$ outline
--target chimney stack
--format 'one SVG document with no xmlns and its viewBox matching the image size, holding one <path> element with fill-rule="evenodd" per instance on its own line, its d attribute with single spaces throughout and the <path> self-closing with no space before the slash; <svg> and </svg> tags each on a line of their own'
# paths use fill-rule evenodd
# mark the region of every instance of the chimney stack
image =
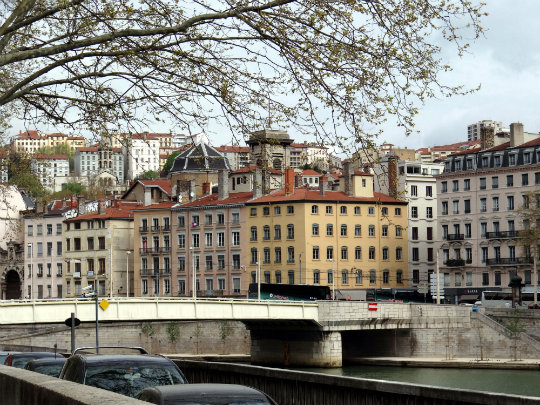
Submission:
<svg viewBox="0 0 540 405">
<path fill-rule="evenodd" d="M 99 200 L 98 203 L 98 212 L 101 216 L 101 214 L 105 214 L 106 210 L 106 201 L 104 200 Z"/>
<path fill-rule="evenodd" d="M 483 127 L 482 127 L 480 132 L 481 146 L 481 150 L 489 149 L 490 148 L 495 146 L 495 138 L 494 140 L 495 131 L 493 127 L 489 126 L 485 126 Z"/>
<path fill-rule="evenodd" d="M 189 201 L 194 201 L 196 198 L 196 182 L 193 180 L 189 180 L 189 186 L 188 190 L 189 194 Z"/>
<path fill-rule="evenodd" d="M 224 200 L 228 198 L 229 196 L 229 171 L 227 170 L 221 169 L 218 173 L 218 200 Z"/>
<path fill-rule="evenodd" d="M 202 185 L 202 190 L 203 196 L 209 195 L 210 193 L 210 183 L 208 182 L 203 182 Z"/>
<path fill-rule="evenodd" d="M 79 195 L 77 204 L 78 206 L 78 215 L 80 216 L 86 214 L 86 207 L 85 198 L 80 196 Z"/>
<path fill-rule="evenodd" d="M 148 206 L 152 204 L 151 194 L 151 190 L 149 187 L 145 187 L 144 190 L 144 206 Z"/>
<path fill-rule="evenodd" d="M 523 124 L 521 123 L 511 123 L 510 126 L 510 145 L 511 147 L 515 147 L 521 145 L 526 142 L 525 141 L 524 137 Z"/>
<path fill-rule="evenodd" d="M 328 189 L 328 177 L 325 175 L 323 175 L 319 177 L 319 189 L 322 196 L 323 194 L 323 197 Z"/>
<path fill-rule="evenodd" d="M 294 169 L 288 167 L 285 171 L 285 195 L 289 195 L 293 194 L 295 185 L 295 180 Z"/>
<path fill-rule="evenodd" d="M 353 171 L 352 162 L 348 161 L 347 161 L 343 164 L 344 170 L 344 191 L 347 196 L 353 196 L 353 186 L 352 177 Z"/>
<path fill-rule="evenodd" d="M 260 168 L 256 168 L 258 169 L 255 169 L 254 179 L 253 190 L 253 199 L 262 197 L 262 172 Z"/>
<path fill-rule="evenodd" d="M 398 181 L 397 172 L 397 157 L 394 153 L 390 153 L 386 156 L 388 156 L 388 185 L 389 195 L 394 198 L 397 198 L 397 185 Z"/>
</svg>

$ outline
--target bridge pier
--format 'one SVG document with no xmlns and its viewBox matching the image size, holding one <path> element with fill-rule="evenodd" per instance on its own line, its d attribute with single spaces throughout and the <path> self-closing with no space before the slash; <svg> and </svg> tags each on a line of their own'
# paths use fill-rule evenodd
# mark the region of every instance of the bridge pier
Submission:
<svg viewBox="0 0 540 405">
<path fill-rule="evenodd" d="M 332 332 L 314 331 L 310 332 L 300 331 L 251 330 L 251 361 L 255 364 L 280 366 L 311 367 L 342 367 L 342 338 L 340 332 Z"/>
</svg>

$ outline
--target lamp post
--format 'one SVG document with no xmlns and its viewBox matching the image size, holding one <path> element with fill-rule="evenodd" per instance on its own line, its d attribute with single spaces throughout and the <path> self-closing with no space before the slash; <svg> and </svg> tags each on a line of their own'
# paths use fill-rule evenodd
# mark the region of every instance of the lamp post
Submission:
<svg viewBox="0 0 540 405">
<path fill-rule="evenodd" d="M 258 299 L 260 302 L 261 298 L 261 271 L 260 256 L 260 252 L 261 251 L 257 250 L 257 274 L 258 292 Z"/>
<path fill-rule="evenodd" d="M 194 249 L 192 245 L 190 248 L 191 252 L 192 270 L 192 297 L 195 301 L 197 297 L 196 292 L 196 271 L 195 260 Z"/>
<path fill-rule="evenodd" d="M 33 255 L 33 248 L 32 243 L 28 243 L 27 248 L 28 246 L 29 251 L 30 261 L 30 270 L 29 274 L 30 276 L 31 282 L 30 299 L 33 300 L 33 286 L 34 282 L 33 271 L 32 257 Z"/>
<path fill-rule="evenodd" d="M 129 250 L 127 250 L 126 253 L 126 297 L 129 298 L 129 256 L 132 252 Z"/>
<path fill-rule="evenodd" d="M 335 282 L 334 265 L 334 261 L 333 256 L 331 260 L 332 264 L 332 300 L 335 300 Z"/>
</svg>

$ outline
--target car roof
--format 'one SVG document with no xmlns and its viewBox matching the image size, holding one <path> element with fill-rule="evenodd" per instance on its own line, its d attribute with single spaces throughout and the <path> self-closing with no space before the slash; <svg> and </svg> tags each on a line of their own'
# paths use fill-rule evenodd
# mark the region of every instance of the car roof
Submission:
<svg viewBox="0 0 540 405">
<path fill-rule="evenodd" d="M 78 353 L 80 354 L 73 355 L 81 358 L 84 362 L 88 364 L 111 363 L 134 362 L 143 362 L 147 364 L 162 364 L 165 362 L 174 364 L 171 360 L 163 356 L 159 355 L 133 354 L 86 354 Z"/>
<path fill-rule="evenodd" d="M 265 394 L 258 390 L 247 386 L 232 384 L 216 384 L 202 383 L 200 384 L 182 384 L 159 386 L 146 388 L 145 390 L 154 390 L 160 393 L 163 398 L 173 399 L 173 398 L 178 397 L 182 398 L 186 396 L 218 396 L 261 397 L 266 398 Z"/>
<path fill-rule="evenodd" d="M 26 364 L 31 364 L 37 366 L 44 365 L 59 364 L 63 364 L 67 360 L 64 356 L 59 356 L 55 358 L 43 358 L 32 360 Z"/>
<path fill-rule="evenodd" d="M 27 357 L 46 357 L 50 358 L 59 357 L 63 357 L 60 353 L 46 352 L 11 352 L 10 354 L 13 358 L 22 357 L 22 358 Z"/>
</svg>

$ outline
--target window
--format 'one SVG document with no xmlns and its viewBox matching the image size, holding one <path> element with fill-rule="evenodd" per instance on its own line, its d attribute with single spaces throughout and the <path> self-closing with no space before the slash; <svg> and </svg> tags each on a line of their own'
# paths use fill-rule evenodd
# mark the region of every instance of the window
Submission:
<svg viewBox="0 0 540 405">
<path fill-rule="evenodd" d="M 225 223 L 225 217 L 224 213 L 217 213 L 217 224 L 220 225 L 224 225 Z"/>
<path fill-rule="evenodd" d="M 496 176 L 492 177 L 492 187 L 493 189 L 497 189 L 498 187 L 498 178 L 499 177 Z"/>
<path fill-rule="evenodd" d="M 263 253 L 263 263 L 266 264 L 270 264 L 271 261 L 270 256 L 270 248 L 266 247 L 265 246 Z"/>
<path fill-rule="evenodd" d="M 374 270 L 370 270 L 369 274 L 370 284 L 376 284 L 376 271 Z"/>
<path fill-rule="evenodd" d="M 274 215 L 280 215 L 281 213 L 281 207 L 279 206 L 275 206 L 274 209 Z"/>
<path fill-rule="evenodd" d="M 535 179 L 535 185 L 536 185 L 540 184 L 540 172 L 536 172 L 534 173 Z M 539 157 L 540 159 L 540 156 Z"/>
<path fill-rule="evenodd" d="M 412 227 L 412 237 L 411 235 L 412 240 L 417 240 L 419 239 L 418 234 L 419 236 L 418 227 Z"/>
<path fill-rule="evenodd" d="M 332 214 L 333 212 L 333 207 L 331 206 L 326 206 L 326 210 L 325 208 L 326 214 Z"/>
<path fill-rule="evenodd" d="M 419 261 L 419 248 L 412 248 L 412 261 Z"/>
<path fill-rule="evenodd" d="M 487 199 L 485 198 L 481 198 L 480 201 L 480 212 L 486 212 L 487 210 Z"/>
<path fill-rule="evenodd" d="M 361 248 L 360 246 L 356 246 L 355 249 L 355 260 L 361 260 Z"/>
<path fill-rule="evenodd" d="M 344 215 L 347 214 L 347 207 L 345 206 L 340 206 L 340 214 Z"/>
<path fill-rule="evenodd" d="M 213 256 L 211 255 L 206 255 L 205 258 L 205 269 L 208 270 L 212 270 L 213 268 Z"/>
<path fill-rule="evenodd" d="M 328 236 L 332 236 L 333 234 L 333 225 L 331 224 L 327 224 L 326 231 L 326 235 Z"/>
<path fill-rule="evenodd" d="M 289 246 L 288 249 L 288 258 L 287 262 L 290 263 L 294 263 L 295 257 L 294 252 L 294 248 L 293 246 Z"/>
<path fill-rule="evenodd" d="M 397 284 L 402 284 L 403 282 L 403 274 L 402 270 L 397 270 L 396 273 L 396 280 Z"/>
<path fill-rule="evenodd" d="M 400 225 L 396 225 L 395 227 L 395 231 L 396 237 L 401 237 L 402 235 L 402 227 Z"/>
<path fill-rule="evenodd" d="M 212 247 L 213 243 L 213 234 L 210 232 L 206 232 L 205 235 L 205 246 L 208 247 Z"/>
<path fill-rule="evenodd" d="M 531 154 L 530 152 L 527 152 L 523 153 L 523 160 L 524 164 L 530 164 L 531 162 Z"/>
<path fill-rule="evenodd" d="M 487 272 L 483 272 L 482 275 L 482 285 L 486 286 L 489 285 L 489 273 Z"/>
<path fill-rule="evenodd" d="M 212 225 L 213 219 L 212 214 L 205 214 L 205 226 L 210 226 Z"/>
<path fill-rule="evenodd" d="M 494 276 L 494 284 L 498 286 L 502 285 L 501 284 L 501 272 L 499 271 L 495 271 Z"/>
<path fill-rule="evenodd" d="M 401 208 L 395 208 L 395 216 L 401 216 Z"/>
<path fill-rule="evenodd" d="M 480 224 L 481 226 L 481 237 L 484 238 L 486 237 L 487 231 L 487 224 L 488 223 L 484 222 Z"/>
<path fill-rule="evenodd" d="M 346 270 L 342 270 L 342 284 L 348 284 L 348 271 Z"/>
<path fill-rule="evenodd" d="M 263 228 L 263 240 L 268 241 L 270 240 L 270 226 L 266 225 Z"/>
<path fill-rule="evenodd" d="M 288 283 L 292 285 L 293 283 L 294 285 L 294 272 L 293 270 L 289 270 L 288 273 Z"/>
<path fill-rule="evenodd" d="M 46 225 L 47 229 L 47 235 L 52 235 L 53 233 L 53 228 L 52 224 L 48 224 Z"/>
<path fill-rule="evenodd" d="M 357 269 L 355 273 L 355 283 L 358 284 L 362 284 L 362 270 Z"/>
<path fill-rule="evenodd" d="M 275 247 L 275 261 L 273 261 L 277 264 L 281 263 L 281 247 Z"/>
<path fill-rule="evenodd" d="M 368 230 L 368 236 L 373 237 L 375 236 L 375 226 L 373 225 L 369 225 Z"/>
<path fill-rule="evenodd" d="M 465 179 L 464 182 L 464 190 L 466 191 L 470 191 L 470 179 Z"/>
<path fill-rule="evenodd" d="M 105 237 L 98 237 L 98 247 L 100 250 L 104 250 L 105 248 Z"/>
<path fill-rule="evenodd" d="M 199 215 L 192 215 L 192 227 L 196 227 L 199 226 Z"/>
<path fill-rule="evenodd" d="M 361 237 L 361 225 L 357 225 L 359 224 L 355 225 L 355 236 L 359 237 L 360 235 Z"/>
<path fill-rule="evenodd" d="M 524 173 L 523 175 L 522 173 L 522 186 L 527 186 L 529 184 L 528 177 L 528 173 Z M 39 226 L 38 224 L 38 228 L 39 230 Z"/>
<path fill-rule="evenodd" d="M 38 224 L 37 227 L 37 235 L 40 236 L 41 236 L 43 232 L 42 233 L 42 228 L 43 228 L 41 224 Z M 78 224 L 80 228 L 80 223 L 75 223 L 75 226 L 77 230 L 77 226 Z"/>
<path fill-rule="evenodd" d="M 434 196 L 432 194 L 432 186 L 426 186 L 426 197 L 430 197 Z"/>
<path fill-rule="evenodd" d="M 318 214 L 318 206 L 316 205 L 312 205 L 312 214 Z"/>
<path fill-rule="evenodd" d="M 251 228 L 251 232 L 250 241 L 257 241 L 257 227 L 253 226 Z"/>
<path fill-rule="evenodd" d="M 446 201 L 442 201 L 442 215 L 448 215 L 448 202 Z"/>
<path fill-rule="evenodd" d="M 218 268 L 219 269 L 221 270 L 225 268 L 225 255 L 220 254 L 217 256 Z"/>
<path fill-rule="evenodd" d="M 340 235 L 343 236 L 347 236 L 347 226 L 346 224 L 342 224 L 340 228 Z"/>
<path fill-rule="evenodd" d="M 277 240 L 281 240 L 281 226 L 279 225 L 275 225 L 274 228 L 274 239 Z"/>
<path fill-rule="evenodd" d="M 232 256 L 232 260 L 233 270 L 240 270 L 241 266 L 240 254 L 233 254 Z"/>
<path fill-rule="evenodd" d="M 415 269 L 413 271 L 413 282 L 414 284 L 418 284 L 420 281 L 420 274 L 419 270 Z"/>
<path fill-rule="evenodd" d="M 61 241 L 57 241 L 57 251 L 56 255 L 58 256 L 62 256 L 62 243 Z"/>
<path fill-rule="evenodd" d="M 270 215 L 270 207 L 263 207 L 263 215 L 266 216 Z"/>
<path fill-rule="evenodd" d="M 368 253 L 369 255 L 369 260 L 375 260 L 375 248 L 374 246 L 370 246 L 369 249 Z"/>
<path fill-rule="evenodd" d="M 396 260 L 402 260 L 402 247 L 396 247 Z"/>
<path fill-rule="evenodd" d="M 251 259 L 250 263 L 253 264 L 257 264 L 258 260 L 258 252 L 256 248 L 251 248 Z"/>
<path fill-rule="evenodd" d="M 360 215 L 361 213 L 360 207 L 356 206 L 354 208 L 354 215 Z"/>
<path fill-rule="evenodd" d="M 328 284 L 332 284 L 334 282 L 333 277 L 333 271 L 331 270 L 329 270 L 327 274 L 328 282 Z"/>
<path fill-rule="evenodd" d="M 375 211 L 374 207 L 368 207 L 368 215 L 374 215 Z"/>
<path fill-rule="evenodd" d="M 453 200 L 453 214 L 459 214 L 459 200 Z"/>
<path fill-rule="evenodd" d="M 452 187 L 453 192 L 455 192 L 459 191 L 459 182 L 458 180 L 454 180 L 452 181 L 453 189 Z"/>
<path fill-rule="evenodd" d="M 27 230 L 27 235 L 29 236 L 33 236 L 33 225 L 28 225 Z"/>
<path fill-rule="evenodd" d="M 200 247 L 200 235 L 198 234 L 192 234 L 192 247 L 196 248 Z"/>
<path fill-rule="evenodd" d="M 294 206 L 289 205 L 288 207 L 287 205 L 287 214 L 294 214 Z"/>
<path fill-rule="evenodd" d="M 472 236 L 472 227 L 470 223 L 466 223 L 465 226 L 465 238 L 471 238 Z"/>
<path fill-rule="evenodd" d="M 418 218 L 418 207 L 414 206 L 412 206 L 411 209 L 411 217 L 414 218 Z"/>
<path fill-rule="evenodd" d="M 177 217 L 178 221 L 178 227 L 185 227 L 185 217 L 182 215 L 180 215 Z"/>
<path fill-rule="evenodd" d="M 430 219 L 433 218 L 433 208 L 431 207 L 426 207 L 426 218 Z"/>
<path fill-rule="evenodd" d="M 319 247 L 317 246 L 313 246 L 313 260 L 318 260 L 320 259 L 319 252 Z"/>
<path fill-rule="evenodd" d="M 287 227 L 287 239 L 294 239 L 294 225 L 292 224 L 288 224 Z"/>
<path fill-rule="evenodd" d="M 499 211 L 499 197 L 493 197 L 492 200 L 492 205 L 493 211 Z"/>
<path fill-rule="evenodd" d="M 382 250 L 382 259 L 385 260 L 389 260 L 389 251 L 388 247 L 383 247 Z"/>
<path fill-rule="evenodd" d="M 348 260 L 348 248 L 346 246 L 342 246 L 341 249 L 341 259 L 344 260 Z"/>
<path fill-rule="evenodd" d="M 240 246 L 240 232 L 238 231 L 232 231 L 232 245 L 235 246 Z"/>
<path fill-rule="evenodd" d="M 218 232 L 217 235 L 217 246 L 220 247 L 224 247 L 225 245 L 225 236 L 224 232 Z"/>
<path fill-rule="evenodd" d="M 257 208 L 251 208 L 250 211 L 250 216 L 256 216 L 257 214 Z"/>
<path fill-rule="evenodd" d="M 464 200 L 464 212 L 466 213 L 470 213 L 471 211 L 471 207 L 470 200 Z"/>
<path fill-rule="evenodd" d="M 239 224 L 240 222 L 240 213 L 238 212 L 233 212 L 231 218 L 232 224 Z"/>
<path fill-rule="evenodd" d="M 418 196 L 417 187 L 416 185 L 412 185 L 411 188 L 411 196 L 414 197 Z"/>
<path fill-rule="evenodd" d="M 480 189 L 486 189 L 486 178 L 480 178 Z"/>
<path fill-rule="evenodd" d="M 482 259 L 482 263 L 486 263 L 488 259 L 488 247 L 481 247 Z"/>
<path fill-rule="evenodd" d="M 381 210 L 382 215 L 384 216 L 388 216 L 388 209 L 387 207 L 383 207 Z"/>
<path fill-rule="evenodd" d="M 444 181 L 442 182 L 441 183 L 441 193 L 446 193 L 447 191 L 447 183 L 448 182 Z"/>
<path fill-rule="evenodd" d="M 327 249 L 327 260 L 333 260 L 333 248 L 332 246 L 328 246 Z"/>
</svg>

